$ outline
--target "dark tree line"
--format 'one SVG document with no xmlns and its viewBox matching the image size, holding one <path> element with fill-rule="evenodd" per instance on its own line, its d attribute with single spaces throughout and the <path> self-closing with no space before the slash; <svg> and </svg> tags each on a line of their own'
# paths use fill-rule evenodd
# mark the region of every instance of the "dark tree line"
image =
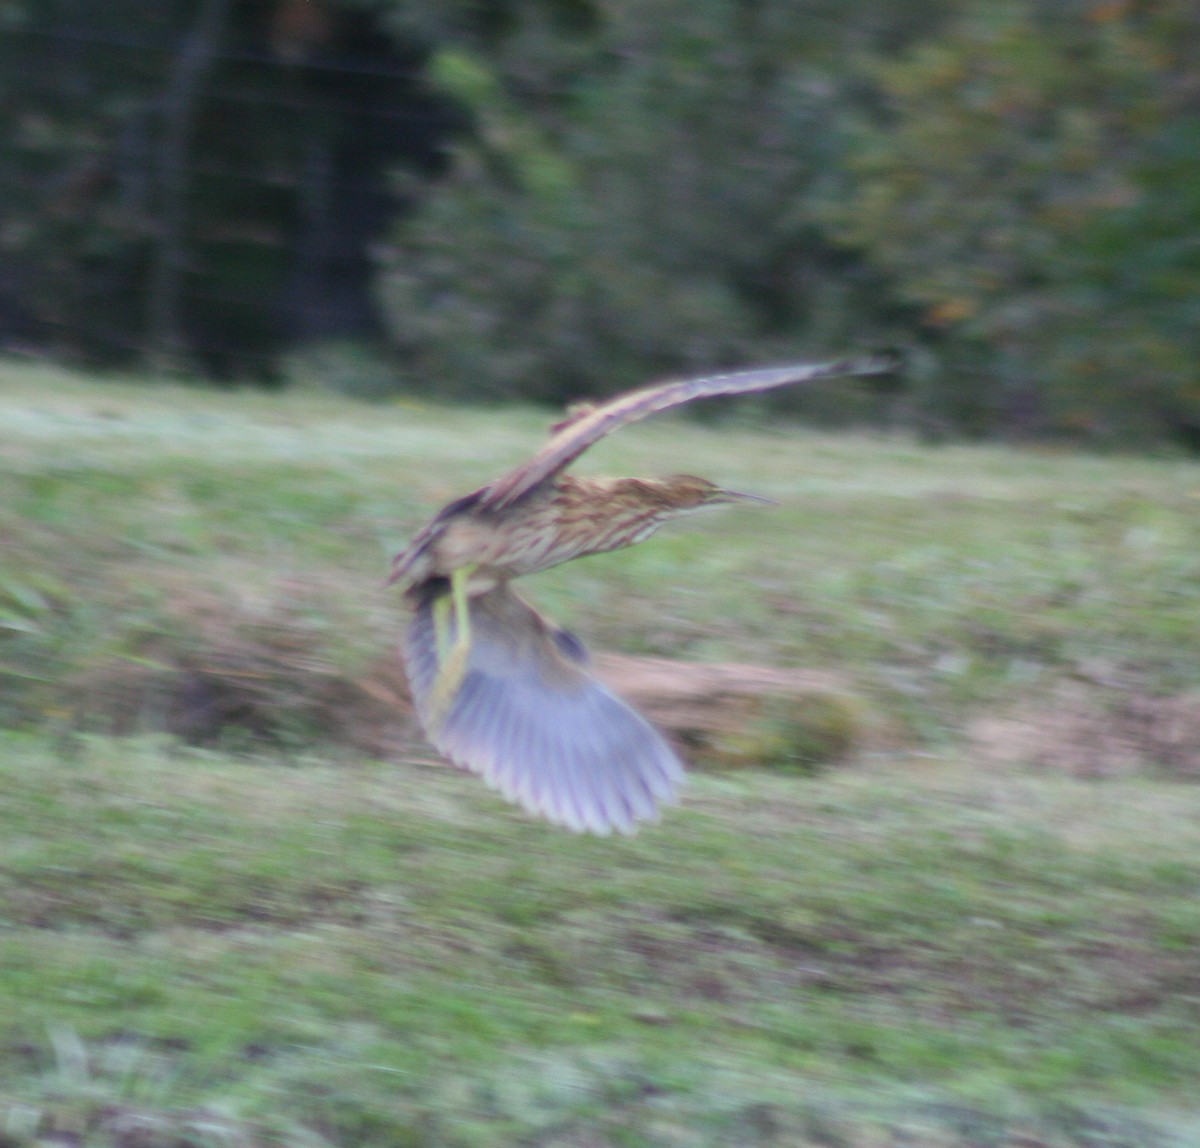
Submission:
<svg viewBox="0 0 1200 1148">
<path fill-rule="evenodd" d="M 374 13 L 307 0 L 119 0 L 101 5 L 81 0 L 30 0 L 12 5 L 0 49 L 1 175 L 6 193 L 0 219 L 0 336 L 10 345 L 37 347 L 72 360 L 104 365 L 143 363 L 205 372 L 215 378 L 269 379 L 288 345 L 326 337 L 380 338 L 383 322 L 373 293 L 371 248 L 408 204 L 392 184 L 393 173 L 411 171 L 427 178 L 446 168 L 448 139 L 459 113 L 423 81 L 429 47 L 390 33 Z"/>
<path fill-rule="evenodd" d="M 173 360 L 228 376 L 263 375 L 296 343 L 357 338 L 385 348 L 395 384 L 450 395 L 563 399 L 615 390 L 654 375 L 893 343 L 913 349 L 911 388 L 902 413 L 930 431 L 1149 442 L 1200 438 L 1200 16 L 1191 0 L 735 0 L 344 0 L 9 1 L 1 62 L 5 206 L 0 224 L 0 335 L 88 361 Z M 777 399 L 820 417 L 883 417 L 865 398 L 816 393 Z"/>
</svg>

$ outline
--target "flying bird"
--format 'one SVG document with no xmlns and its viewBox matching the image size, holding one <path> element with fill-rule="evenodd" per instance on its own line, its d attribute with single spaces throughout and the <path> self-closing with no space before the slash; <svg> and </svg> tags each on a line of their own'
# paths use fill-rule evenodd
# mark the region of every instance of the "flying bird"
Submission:
<svg viewBox="0 0 1200 1148">
<path fill-rule="evenodd" d="M 449 760 L 478 774 L 507 799 L 570 830 L 631 833 L 638 821 L 657 819 L 659 806 L 676 800 L 684 766 L 662 735 L 590 672 L 588 653 L 578 638 L 550 622 L 510 588 L 511 581 L 586 555 L 621 549 L 646 539 L 666 521 L 695 511 L 743 501 L 771 502 L 687 474 L 658 479 L 574 477 L 565 469 L 595 442 L 623 426 L 699 398 L 750 393 L 832 377 L 890 374 L 898 368 L 893 355 L 874 355 L 823 363 L 770 367 L 668 382 L 629 392 L 600 405 L 573 408 L 534 457 L 488 484 L 446 505 L 394 559 L 389 584 L 399 584 L 414 612 L 402 647 L 417 715 L 431 741 Z"/>
</svg>

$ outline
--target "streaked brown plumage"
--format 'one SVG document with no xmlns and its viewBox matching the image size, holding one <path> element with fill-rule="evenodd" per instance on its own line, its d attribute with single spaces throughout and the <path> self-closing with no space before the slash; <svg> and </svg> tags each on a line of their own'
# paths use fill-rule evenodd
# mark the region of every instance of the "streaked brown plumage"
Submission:
<svg viewBox="0 0 1200 1148">
<path fill-rule="evenodd" d="M 573 477 L 562 471 L 592 444 L 621 426 L 700 397 L 744 393 L 835 376 L 884 374 L 897 369 L 892 357 L 876 356 L 830 363 L 771 368 L 672 382 L 631 392 L 602 405 L 574 409 L 535 457 L 488 485 L 449 504 L 395 558 L 391 580 L 400 584 L 414 609 L 404 648 L 416 710 L 433 743 L 451 760 L 479 774 L 512 801 L 574 830 L 631 832 L 638 820 L 655 818 L 660 804 L 673 800 L 683 777 L 683 766 L 661 735 L 586 670 L 587 654 L 579 640 L 544 619 L 508 587 L 509 581 L 586 555 L 623 548 L 649 537 L 662 523 L 686 513 L 741 500 L 770 501 L 729 491 L 689 474 L 660 479 Z"/>
</svg>

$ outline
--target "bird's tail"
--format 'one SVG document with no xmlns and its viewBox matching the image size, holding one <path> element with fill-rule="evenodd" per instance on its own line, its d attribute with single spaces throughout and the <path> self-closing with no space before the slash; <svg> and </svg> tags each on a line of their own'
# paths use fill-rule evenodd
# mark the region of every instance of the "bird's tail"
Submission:
<svg viewBox="0 0 1200 1148">
<path fill-rule="evenodd" d="M 587 671 L 587 652 L 576 637 L 554 627 L 503 584 L 470 601 L 470 646 L 463 680 L 440 721 L 433 721 L 431 701 L 439 670 L 434 604 L 449 589 L 437 581 L 415 596 L 415 611 L 404 641 L 405 660 L 417 713 L 437 748 L 456 764 L 476 773 L 509 800 L 560 825 L 592 833 L 633 832 L 636 821 L 656 819 L 659 805 L 674 801 L 683 777 L 683 766 L 666 741 L 650 724 Z"/>
</svg>

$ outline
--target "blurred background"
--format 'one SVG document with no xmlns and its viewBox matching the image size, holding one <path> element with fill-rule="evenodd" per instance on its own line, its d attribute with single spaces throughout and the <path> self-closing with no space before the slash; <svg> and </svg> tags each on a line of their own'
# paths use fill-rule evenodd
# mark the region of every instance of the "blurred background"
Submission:
<svg viewBox="0 0 1200 1148">
<path fill-rule="evenodd" d="M 1189 1148 L 1200 1143 L 1200 468 L 1200 5 L 1180 0 L 0 0 L 0 1148 Z M 667 376 L 880 347 L 907 351 L 904 385 L 888 395 L 849 380 L 649 419 L 594 446 L 578 469 L 628 475 L 694 472 L 780 505 L 730 513 L 522 581 L 521 592 L 591 645 L 600 668 L 679 744 L 691 768 L 683 802 L 634 838 L 581 838 L 528 817 L 434 755 L 412 718 L 397 647 L 409 611 L 383 584 L 391 557 L 438 508 L 530 456 L 562 404 Z"/>
<path fill-rule="evenodd" d="M 669 0 L 632 4 L 586 0 L 4 0 L 0 7 L 0 347 L 93 367 L 175 369 L 221 384 L 285 385 L 314 373 L 360 395 L 424 389 L 452 397 L 562 400 L 618 390 L 654 376 L 884 343 L 915 347 L 912 391 L 902 407 L 791 394 L 773 401 L 825 421 L 904 419 L 931 435 L 1061 436 L 1127 445 L 1200 444 L 1200 51 L 1200 16 L 1191 0 Z"/>
</svg>

